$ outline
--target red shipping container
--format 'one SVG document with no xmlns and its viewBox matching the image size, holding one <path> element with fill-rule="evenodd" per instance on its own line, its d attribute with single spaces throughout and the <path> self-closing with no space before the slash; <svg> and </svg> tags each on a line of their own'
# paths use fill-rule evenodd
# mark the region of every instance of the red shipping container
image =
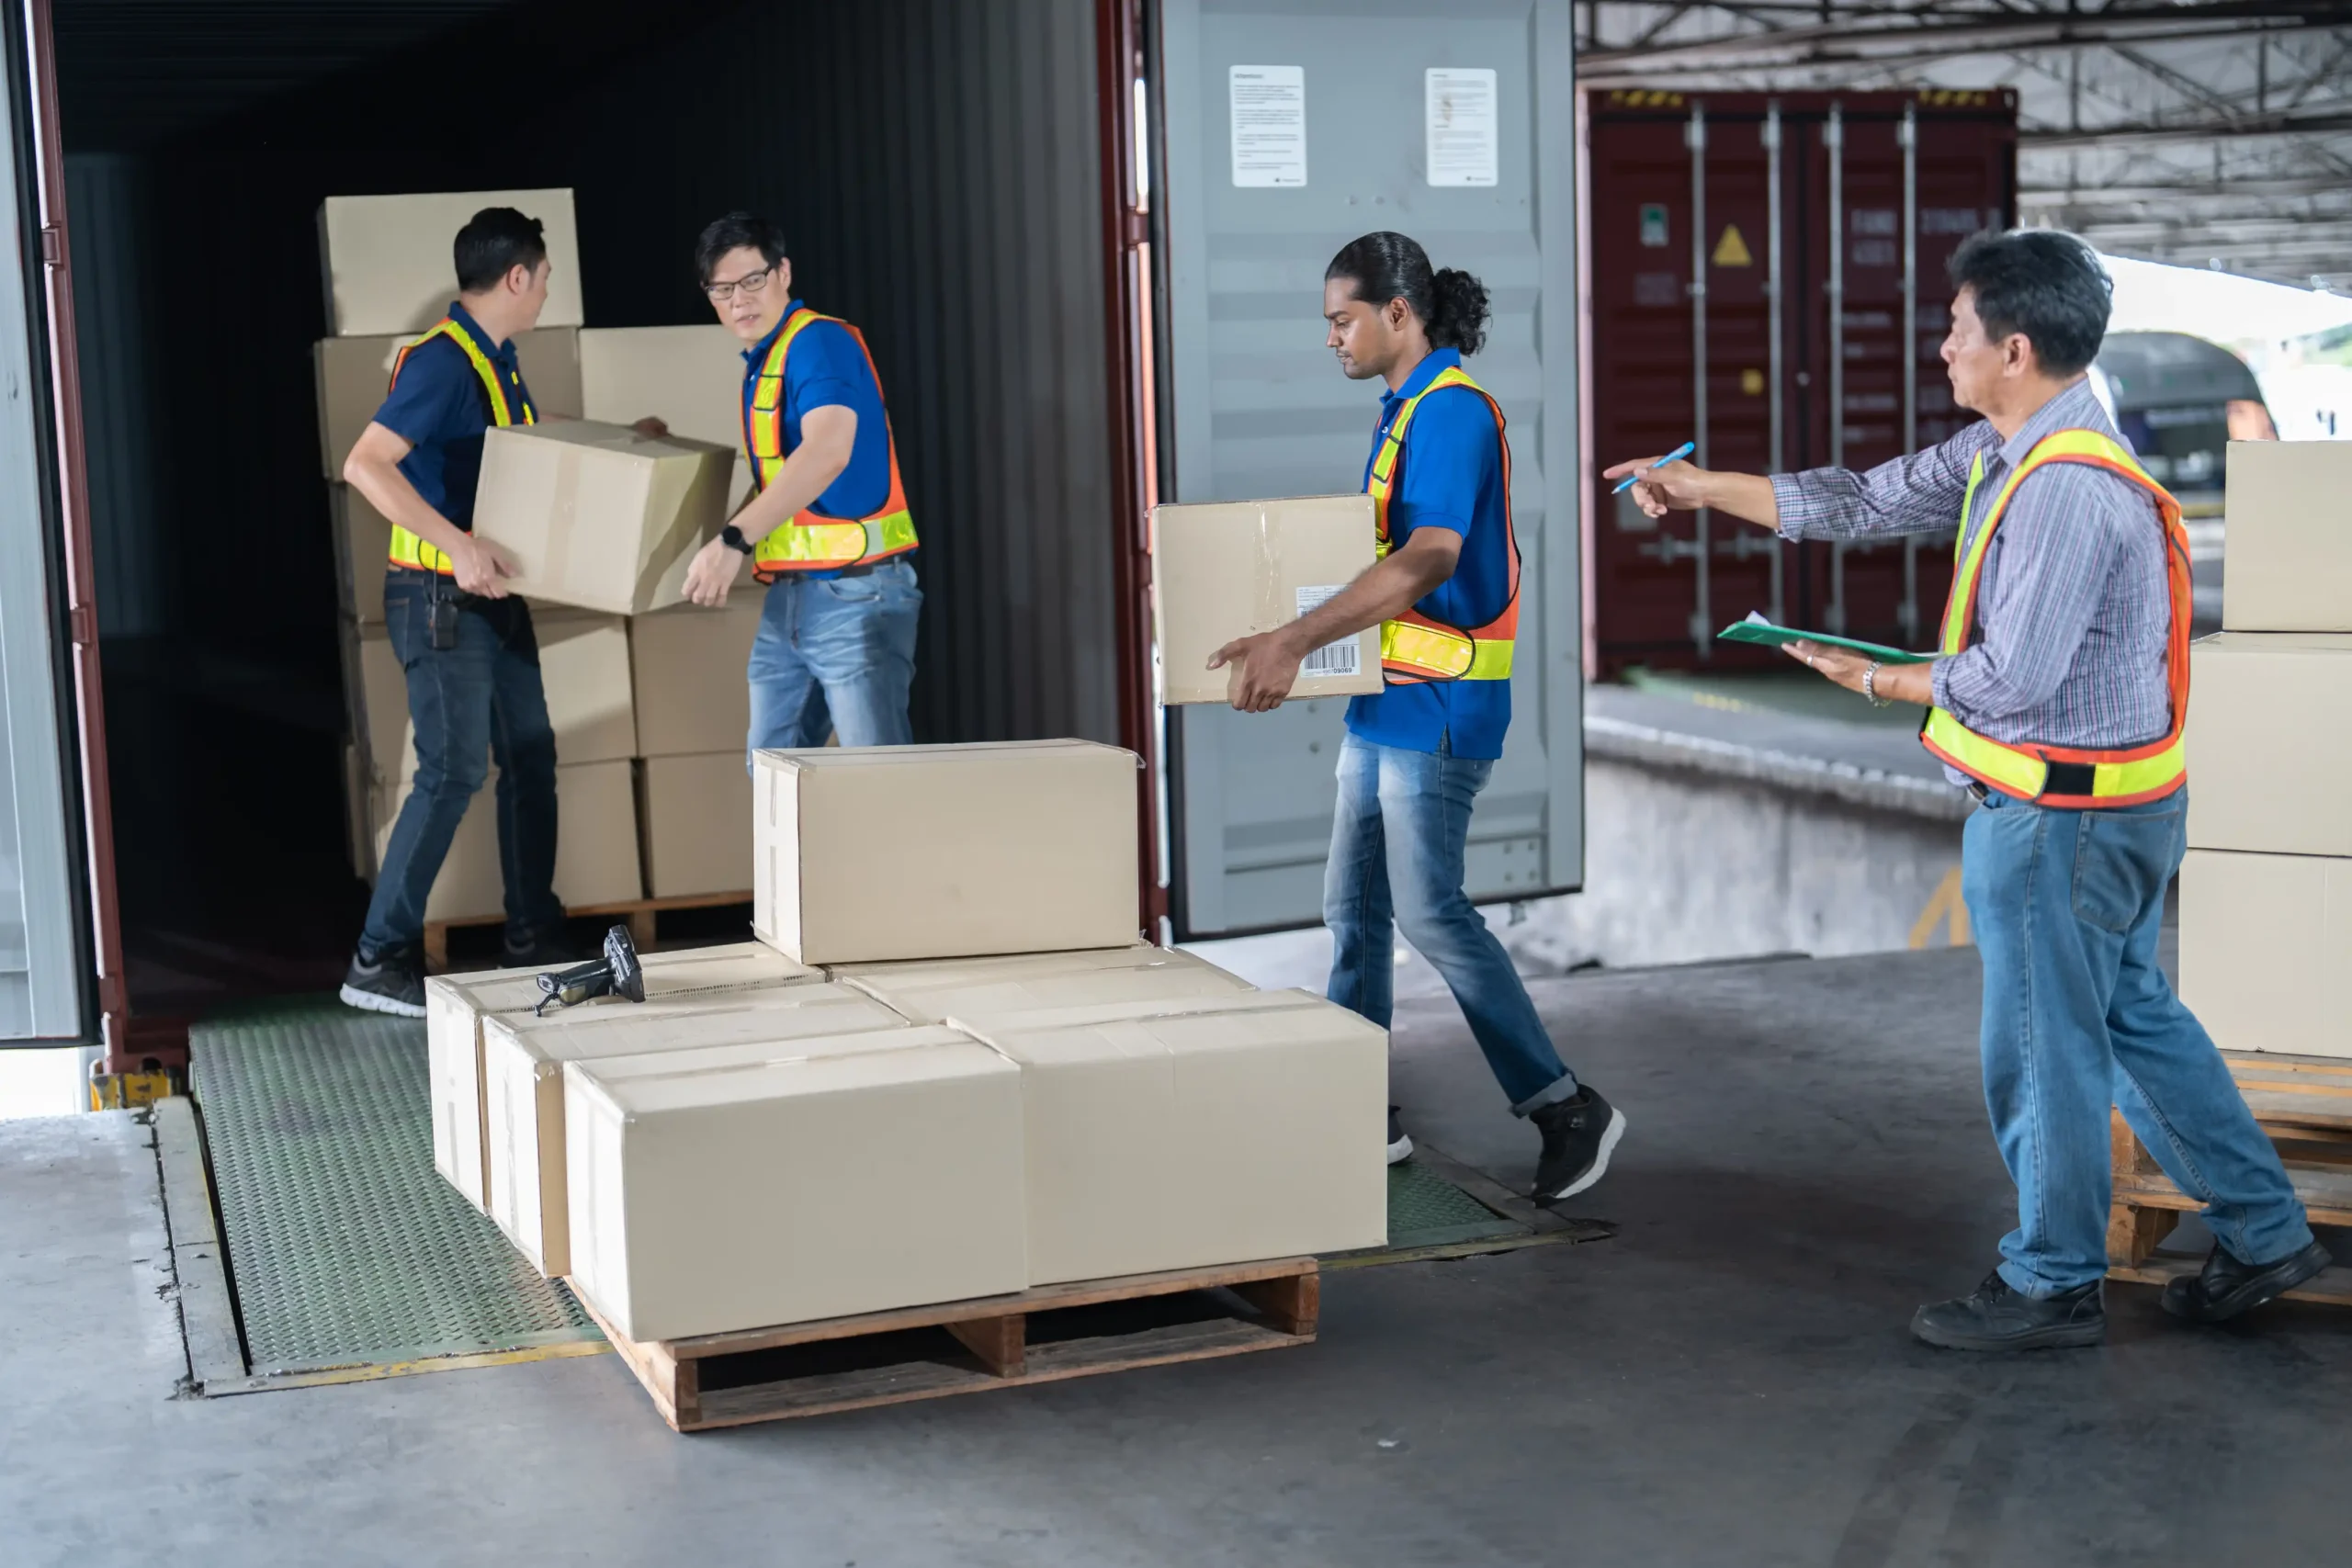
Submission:
<svg viewBox="0 0 2352 1568">
<path fill-rule="evenodd" d="M 1769 651 L 1714 642 L 1713 632 L 1756 610 L 1784 623 L 1918 648 L 1932 635 L 1951 576 L 1950 535 L 1858 546 L 1787 546 L 1739 519 L 1681 513 L 1652 521 L 1598 476 L 1608 465 L 1696 442 L 1702 466 L 1764 473 L 1832 465 L 1862 469 L 1946 438 L 1973 416 L 1953 408 L 1939 350 L 1950 322 L 1946 261 L 1966 235 L 2015 221 L 2016 99 L 2011 91 L 1931 89 L 1915 93 L 1711 94 L 1625 89 L 1583 95 L 1583 220 L 1587 256 L 1585 448 L 1590 661 L 1600 676 L 1635 667 L 1764 666 Z"/>
</svg>

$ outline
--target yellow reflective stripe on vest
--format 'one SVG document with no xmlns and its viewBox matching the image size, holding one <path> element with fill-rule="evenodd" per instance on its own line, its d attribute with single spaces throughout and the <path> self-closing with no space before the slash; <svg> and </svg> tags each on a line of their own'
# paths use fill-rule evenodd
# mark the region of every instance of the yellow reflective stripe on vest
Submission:
<svg viewBox="0 0 2352 1568">
<path fill-rule="evenodd" d="M 2124 446 L 2096 432 L 2077 429 L 2057 432 L 2040 442 L 2009 477 L 1973 537 L 1969 535 L 1970 513 L 1984 474 L 1982 454 L 1975 459 L 1963 502 L 1953 579 L 1939 646 L 1947 658 L 1965 651 L 1973 615 L 1975 593 L 1993 535 L 2024 476 L 2048 462 L 2086 459 L 2109 464 L 2134 479 L 2157 500 L 2168 553 L 2179 504 L 2149 476 Z M 1983 783 L 2029 801 L 2041 798 L 2048 789 L 2051 762 L 2037 751 L 2000 742 L 1972 729 L 1946 709 L 1933 707 L 1920 730 L 1922 739 L 1930 749 Z M 2175 712 L 2171 741 L 2148 756 L 2112 761 L 2083 758 L 2102 750 L 2135 750 L 2140 749 L 2055 748 L 2064 760 L 2087 760 L 2092 777 L 2091 804 L 2144 798 L 2167 793 L 2185 778 L 2185 745 L 2180 713 Z M 2173 591 L 2171 614 L 2177 620 L 2189 612 Z"/>
<path fill-rule="evenodd" d="M 1506 639 L 1475 638 L 1458 632 L 1401 620 L 1388 620 L 1380 626 L 1383 664 L 1400 667 L 1399 675 L 1438 680 L 1510 680 L 1512 670 L 1515 642 Z M 1373 461 L 1365 491 L 1375 502 L 1375 559 L 1385 558 L 1392 547 L 1387 526 L 1387 511 L 1406 433 L 1421 400 L 1434 391 L 1462 386 L 1492 400 L 1469 374 L 1456 366 L 1443 368 L 1421 391 L 1405 400 L 1389 424 Z"/>
<path fill-rule="evenodd" d="M 841 566 L 913 549 L 919 542 L 910 511 L 901 511 L 871 520 L 806 524 L 787 521 L 760 541 L 755 550 L 754 567 L 787 563 L 803 566 Z"/>
<path fill-rule="evenodd" d="M 793 314 L 762 362 L 754 381 L 745 421 L 745 451 L 755 492 L 765 489 L 784 457 L 783 406 L 786 366 L 791 344 L 807 326 L 828 318 L 804 306 Z"/>
<path fill-rule="evenodd" d="M 491 356 L 484 354 L 469 333 L 453 320 L 446 319 L 401 350 L 403 357 L 435 337 L 445 337 L 455 344 L 465 355 L 486 390 L 494 426 L 536 423 L 536 414 L 526 399 L 522 403 L 518 421 Z M 455 572 L 451 558 L 402 526 L 393 525 L 389 553 L 389 564 L 449 575 Z"/>
</svg>

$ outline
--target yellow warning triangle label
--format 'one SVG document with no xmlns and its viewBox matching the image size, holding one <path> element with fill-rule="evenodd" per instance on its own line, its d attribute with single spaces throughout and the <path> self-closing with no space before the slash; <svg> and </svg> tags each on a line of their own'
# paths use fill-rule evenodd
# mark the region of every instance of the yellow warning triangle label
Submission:
<svg viewBox="0 0 2352 1568">
<path fill-rule="evenodd" d="M 1712 255 L 1713 264 L 1719 266 L 1747 267 L 1753 265 L 1753 257 L 1736 225 L 1726 225 Z"/>
</svg>

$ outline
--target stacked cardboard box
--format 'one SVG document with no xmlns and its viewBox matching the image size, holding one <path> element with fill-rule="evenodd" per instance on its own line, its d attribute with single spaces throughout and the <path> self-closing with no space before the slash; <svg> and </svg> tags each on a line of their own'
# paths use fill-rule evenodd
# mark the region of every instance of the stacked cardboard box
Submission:
<svg viewBox="0 0 2352 1568">
<path fill-rule="evenodd" d="M 749 489 L 739 461 L 741 345 L 724 327 L 584 329 L 570 191 L 544 190 L 330 199 L 319 220 L 331 331 L 313 351 L 320 444 L 336 561 L 349 722 L 345 793 L 353 869 L 370 880 L 414 771 L 403 678 L 385 629 L 383 589 L 391 524 L 341 478 L 345 458 L 382 402 L 399 351 L 440 319 L 450 295 L 448 238 L 482 206 L 512 205 L 545 222 L 553 275 L 538 328 L 515 339 L 523 374 L 539 413 L 561 423 L 495 434 L 487 444 L 476 524 L 525 568 L 514 588 L 532 603 L 561 767 L 558 895 L 572 905 L 727 894 L 748 888 L 745 664 L 763 595 L 744 572 L 723 614 L 678 604 L 686 562 Z M 492 918 L 503 903 L 489 787 L 469 812 L 427 909 L 435 920 Z M 664 419 L 675 438 L 650 440 L 626 427 L 647 415 Z"/>
<path fill-rule="evenodd" d="M 1385 1032 L 1306 993 L 1263 993 L 1195 958 L 1135 942 L 1136 759 L 1116 749 L 1069 742 L 763 754 L 752 849 L 762 863 L 760 924 L 774 944 L 736 950 L 693 976 L 693 954 L 649 957 L 645 1005 L 607 998 L 536 1017 L 528 976 L 492 974 L 433 983 L 436 1164 L 545 1269 L 564 1274 L 623 1335 L 658 1340 L 1013 1292 L 1033 1285 L 1374 1246 L 1385 1232 Z"/>
<path fill-rule="evenodd" d="M 1355 494 L 1255 502 L 1159 505 L 1152 511 L 1153 605 L 1161 701 L 1170 705 L 1227 702 L 1232 669 L 1211 671 L 1206 661 L 1220 647 L 1241 637 L 1272 631 L 1317 608 L 1374 563 L 1375 519 L 1371 497 Z M 1305 660 L 1292 695 L 1299 700 L 1379 693 L 1383 682 L 1378 629 L 1374 627 L 1315 650 Z"/>
<path fill-rule="evenodd" d="M 2352 443 L 2233 443 L 2228 447 L 2223 633 L 2195 644 L 2189 728 L 2188 852 L 2181 872 L 2180 993 L 2222 1048 L 2352 1057 L 2352 1017 L 2335 1000 L 2338 965 L 2352 958 L 2352 797 L 2341 785 L 2352 756 L 2345 718 L 2352 713 L 2352 539 L 2340 524 L 2345 496 L 2352 491 Z"/>
</svg>

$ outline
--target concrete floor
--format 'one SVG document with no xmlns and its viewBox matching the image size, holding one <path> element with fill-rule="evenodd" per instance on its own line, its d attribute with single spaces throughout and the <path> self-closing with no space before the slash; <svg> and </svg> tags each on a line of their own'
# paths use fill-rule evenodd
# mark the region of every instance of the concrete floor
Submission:
<svg viewBox="0 0 2352 1568">
<path fill-rule="evenodd" d="M 1444 1565 L 2083 1564 L 2182 1558 L 2235 1565 L 2342 1562 L 2352 1455 L 2352 1315 L 2274 1304 L 2239 1330 L 2188 1331 L 2163 1317 L 2148 1291 L 2117 1287 L 2104 1350 L 1976 1359 L 1917 1347 L 1904 1330 L 1916 1302 L 1969 1288 L 1988 1266 L 2010 1201 L 1974 1087 L 1975 954 L 1947 951 L 1542 980 L 1535 993 L 1568 1055 L 1632 1119 L 1617 1168 L 1585 1207 L 1622 1225 L 1612 1241 L 1330 1275 L 1320 1344 L 1292 1351 L 690 1438 L 670 1435 L 616 1360 L 604 1357 L 209 1401 L 181 1399 L 151 1150 L 127 1117 L 93 1117 L 0 1125 L 0 1562 L 12 1565 L 609 1563 Z M 1405 1002 L 1396 1036 L 1396 1089 L 1421 1136 L 1516 1181 L 1532 1157 L 1447 1000 Z"/>
</svg>

